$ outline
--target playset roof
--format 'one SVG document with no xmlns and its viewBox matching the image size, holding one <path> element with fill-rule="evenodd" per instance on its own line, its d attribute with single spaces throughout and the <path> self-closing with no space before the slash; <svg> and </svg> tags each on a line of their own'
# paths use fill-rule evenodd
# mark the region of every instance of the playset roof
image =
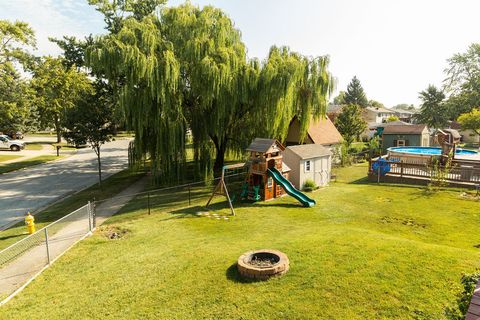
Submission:
<svg viewBox="0 0 480 320">
<path fill-rule="evenodd" d="M 283 151 L 285 148 L 282 144 L 275 139 L 274 139 L 255 138 L 255 139 L 246 150 L 249 151 L 263 153 L 271 153 Z"/>
</svg>

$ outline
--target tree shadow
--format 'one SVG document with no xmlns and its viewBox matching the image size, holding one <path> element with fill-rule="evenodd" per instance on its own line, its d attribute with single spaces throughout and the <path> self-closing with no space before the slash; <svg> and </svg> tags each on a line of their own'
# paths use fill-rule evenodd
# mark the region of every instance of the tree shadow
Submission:
<svg viewBox="0 0 480 320">
<path fill-rule="evenodd" d="M 6 240 L 8 239 L 20 237 L 26 235 L 24 234 L 17 234 L 8 236 L 0 237 L 0 241 Z"/>
</svg>

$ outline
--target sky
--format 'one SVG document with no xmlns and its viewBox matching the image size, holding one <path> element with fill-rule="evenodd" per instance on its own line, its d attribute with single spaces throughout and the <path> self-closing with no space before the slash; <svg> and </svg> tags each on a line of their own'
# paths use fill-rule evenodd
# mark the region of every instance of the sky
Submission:
<svg viewBox="0 0 480 320">
<path fill-rule="evenodd" d="M 314 0 L 191 0 L 193 4 L 214 6 L 224 9 L 241 31 L 249 56 L 264 59 L 272 45 L 285 45 L 298 52 L 313 57 L 323 55 L 330 55 L 330 70 L 337 80 L 336 91 L 344 90 L 355 75 L 359 78 L 368 98 L 379 101 L 390 107 L 400 103 L 419 104 L 418 93 L 431 84 L 441 86 L 445 76 L 444 70 L 448 65 L 447 60 L 456 53 L 465 52 L 471 43 L 480 42 L 480 34 L 477 21 L 480 10 L 480 0 L 470 0 Z M 37 55 L 58 55 L 60 51 L 55 44 L 49 42 L 48 37 L 60 37 L 64 35 L 82 36 L 105 33 L 103 17 L 83 0 L 0 0 L 0 19 L 21 20 L 29 23 L 37 33 Z M 180 5 L 184 0 L 169 0 L 168 6 Z"/>
</svg>

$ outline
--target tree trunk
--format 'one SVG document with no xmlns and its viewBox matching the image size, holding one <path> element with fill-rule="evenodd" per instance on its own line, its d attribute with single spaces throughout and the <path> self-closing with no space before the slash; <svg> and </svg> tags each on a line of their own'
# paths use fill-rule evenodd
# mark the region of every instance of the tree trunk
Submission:
<svg viewBox="0 0 480 320">
<path fill-rule="evenodd" d="M 224 165 L 224 161 L 226 149 L 226 145 L 225 140 L 221 140 L 214 136 L 215 137 L 211 137 L 211 138 L 214 143 L 216 151 L 216 155 L 214 165 L 214 172 L 217 173 L 221 172 L 222 169 Z"/>
<path fill-rule="evenodd" d="M 55 115 L 55 127 L 57 138 L 57 143 L 61 143 L 61 138 L 60 121 L 58 114 L 56 117 Z"/>
<path fill-rule="evenodd" d="M 216 148 L 216 156 L 214 166 L 214 171 L 219 172 L 221 171 L 224 165 L 225 151 L 225 147 L 224 145 L 220 145 L 219 148 Z"/>
<path fill-rule="evenodd" d="M 101 160 L 100 147 L 96 147 L 96 151 L 98 163 L 98 169 L 99 185 L 101 188 L 102 184 L 102 175 L 101 164 Z"/>
</svg>

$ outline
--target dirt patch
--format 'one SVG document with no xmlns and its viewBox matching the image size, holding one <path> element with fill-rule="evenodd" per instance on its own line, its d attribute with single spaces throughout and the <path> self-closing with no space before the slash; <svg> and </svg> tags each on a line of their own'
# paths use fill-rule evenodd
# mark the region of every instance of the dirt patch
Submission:
<svg viewBox="0 0 480 320">
<path fill-rule="evenodd" d="M 125 238 L 130 232 L 130 230 L 116 226 L 102 226 L 101 228 L 100 226 L 100 231 L 104 237 L 105 237 L 110 240 L 116 240 Z"/>
<path fill-rule="evenodd" d="M 467 200 L 480 201 L 480 195 L 475 194 L 471 193 L 463 192 L 460 194 L 460 198 L 463 199 Z"/>
<path fill-rule="evenodd" d="M 414 220 L 415 219 L 409 218 L 402 219 L 398 218 L 385 216 L 380 219 L 382 223 L 389 224 L 391 223 L 402 224 L 406 226 L 413 227 L 422 228 L 426 228 L 427 226 L 427 224 L 419 223 Z"/>
</svg>

